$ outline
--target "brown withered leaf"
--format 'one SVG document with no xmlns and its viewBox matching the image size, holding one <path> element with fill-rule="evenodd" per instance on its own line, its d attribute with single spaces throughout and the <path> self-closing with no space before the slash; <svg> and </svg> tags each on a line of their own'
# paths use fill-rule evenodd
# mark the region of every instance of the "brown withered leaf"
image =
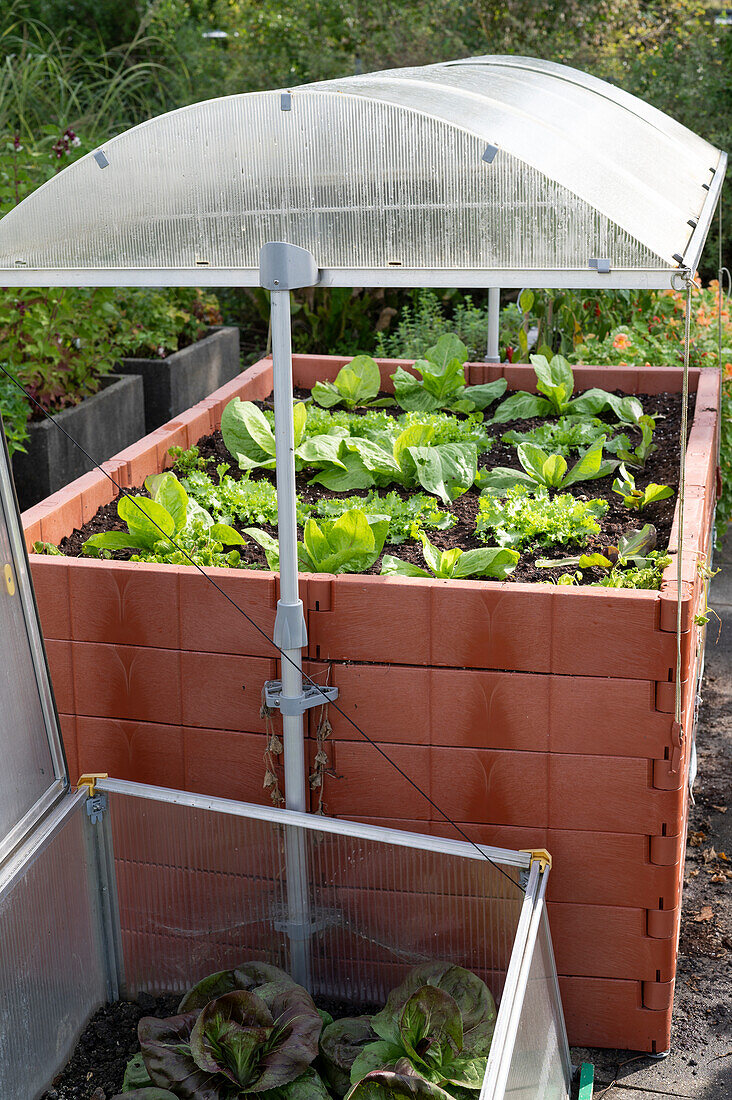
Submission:
<svg viewBox="0 0 732 1100">
<path fill-rule="evenodd" d="M 716 851 L 712 845 L 711 847 L 703 850 L 702 856 L 704 864 L 708 864 L 713 862 L 717 860 L 717 855 Z"/>
<path fill-rule="evenodd" d="M 711 877 L 710 881 L 716 883 L 726 883 L 727 879 L 726 874 L 722 873 L 714 873 Z"/>
<path fill-rule="evenodd" d="M 729 858 L 726 854 L 726 853 L 722 851 L 722 852 L 718 853 L 718 858 L 726 862 L 729 862 Z"/>
<path fill-rule="evenodd" d="M 702 843 L 706 840 L 706 833 L 702 831 L 697 831 L 689 834 L 689 842 L 692 847 L 700 847 Z"/>
<path fill-rule="evenodd" d="M 708 922 L 713 919 L 713 911 L 711 905 L 704 905 L 699 913 L 691 917 L 691 920 L 696 923 Z"/>
<path fill-rule="evenodd" d="M 727 806 L 712 804 L 712 809 L 719 813 L 723 814 L 727 812 Z"/>
<path fill-rule="evenodd" d="M 699 874 L 699 869 L 697 868 L 695 869 L 690 871 L 689 874 L 690 877 L 697 877 Z"/>
</svg>

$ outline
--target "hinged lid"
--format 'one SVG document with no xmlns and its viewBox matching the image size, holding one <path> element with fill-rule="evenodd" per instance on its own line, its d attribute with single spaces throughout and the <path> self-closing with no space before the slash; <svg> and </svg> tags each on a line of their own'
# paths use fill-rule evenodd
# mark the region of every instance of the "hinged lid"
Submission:
<svg viewBox="0 0 732 1100">
<path fill-rule="evenodd" d="M 0 865 L 19 846 L 37 823 L 58 800 L 68 785 L 68 778 L 26 553 L 10 471 L 9 459 L 4 442 L 0 449 L 0 762 Z"/>
</svg>

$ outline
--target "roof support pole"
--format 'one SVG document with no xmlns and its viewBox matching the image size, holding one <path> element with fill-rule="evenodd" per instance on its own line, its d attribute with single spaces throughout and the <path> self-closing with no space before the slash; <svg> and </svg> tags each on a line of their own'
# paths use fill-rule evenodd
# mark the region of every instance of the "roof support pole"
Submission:
<svg viewBox="0 0 732 1100">
<path fill-rule="evenodd" d="M 274 643 L 282 649 L 281 680 L 278 704 L 282 710 L 286 807 L 291 810 L 307 812 L 303 717 L 306 706 L 302 678 L 302 648 L 307 645 L 307 634 L 302 602 L 299 595 L 297 545 L 290 290 L 294 288 L 313 285 L 318 281 L 318 270 L 312 255 L 305 250 L 285 243 L 276 242 L 264 245 L 259 256 L 261 285 L 271 291 L 271 314 L 280 579 L 280 592 L 274 629 Z M 287 917 L 283 927 L 291 941 L 291 974 L 297 983 L 310 987 L 310 962 L 309 939 L 312 932 L 309 908 L 307 855 L 303 830 L 286 828 L 285 845 L 287 885 Z"/>
<path fill-rule="evenodd" d="M 500 288 L 491 287 L 488 292 L 488 327 L 487 346 L 485 362 L 490 363 L 500 363 L 499 344 L 500 293 Z"/>
</svg>

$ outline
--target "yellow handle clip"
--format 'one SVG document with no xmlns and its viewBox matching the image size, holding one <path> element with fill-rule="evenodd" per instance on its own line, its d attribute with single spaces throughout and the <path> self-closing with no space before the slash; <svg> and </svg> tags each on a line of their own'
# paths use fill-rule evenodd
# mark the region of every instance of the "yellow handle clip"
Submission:
<svg viewBox="0 0 732 1100">
<path fill-rule="evenodd" d="M 539 862 L 539 869 L 542 874 L 548 868 L 552 868 L 552 856 L 546 849 L 522 849 L 521 852 L 530 855 L 532 864 L 535 860 Z"/>
<path fill-rule="evenodd" d="M 96 785 L 97 780 L 108 778 L 108 773 L 84 773 L 79 778 L 77 784 L 77 791 L 86 785 L 89 797 L 94 797 L 95 793 Z"/>
</svg>

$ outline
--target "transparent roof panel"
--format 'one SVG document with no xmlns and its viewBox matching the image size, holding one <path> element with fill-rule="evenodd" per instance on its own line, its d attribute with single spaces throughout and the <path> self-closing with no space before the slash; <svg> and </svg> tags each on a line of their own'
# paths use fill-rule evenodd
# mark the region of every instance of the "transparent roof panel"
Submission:
<svg viewBox="0 0 732 1100">
<path fill-rule="evenodd" d="M 725 155 L 673 120 L 617 88 L 568 67 L 523 58 L 487 57 L 352 77 L 291 89 L 234 96 L 189 106 L 137 126 L 66 169 L 0 221 L 0 270 L 14 269 L 26 284 L 36 272 L 96 271 L 125 273 L 156 272 L 161 283 L 195 275 L 203 283 L 256 282 L 260 247 L 271 240 L 284 240 L 311 250 L 320 269 L 378 274 L 382 282 L 395 272 L 444 272 L 453 285 L 458 272 L 514 272 L 520 284 L 553 272 L 588 273 L 593 259 L 608 260 L 611 272 L 669 273 L 683 261 L 694 264 L 713 212 L 726 161 Z"/>
<path fill-rule="evenodd" d="M 65 773 L 35 606 L 29 583 L 27 562 L 21 541 L 16 505 L 10 484 L 6 450 L 0 445 L 0 760 L 0 864 L 11 853 L 30 829 L 63 791 Z"/>
</svg>

